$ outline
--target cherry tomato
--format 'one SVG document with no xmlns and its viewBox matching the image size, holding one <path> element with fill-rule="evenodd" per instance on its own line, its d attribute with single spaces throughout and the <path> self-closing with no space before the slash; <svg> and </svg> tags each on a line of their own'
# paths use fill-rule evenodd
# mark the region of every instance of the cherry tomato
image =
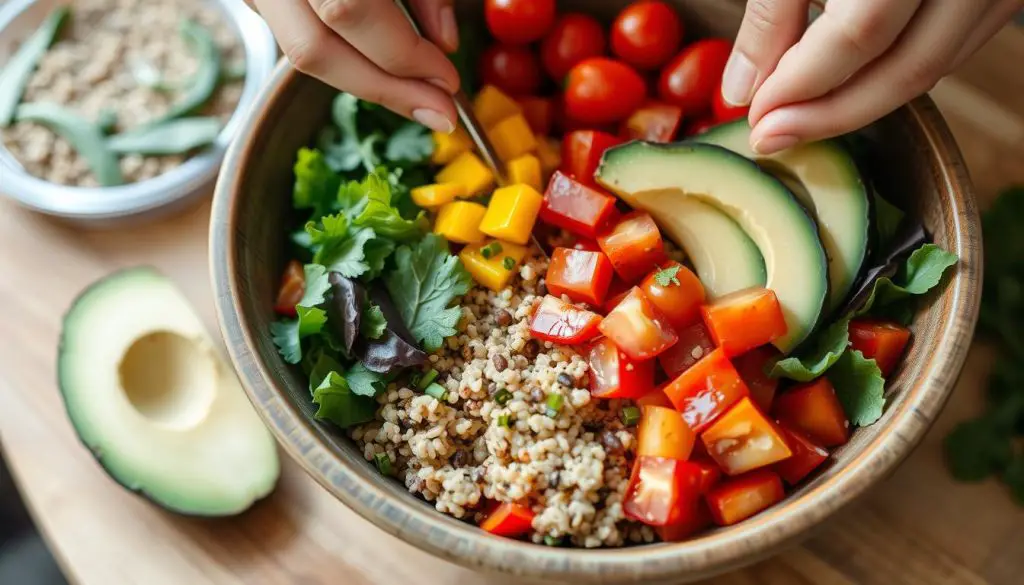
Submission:
<svg viewBox="0 0 1024 585">
<path fill-rule="evenodd" d="M 736 370 L 721 349 L 716 349 L 705 356 L 666 386 L 664 392 L 683 415 L 684 419 L 695 432 L 702 432 L 733 405 L 743 398 L 749 395 L 749 391 Z"/>
<path fill-rule="evenodd" d="M 495 86 L 507 94 L 515 96 L 536 93 L 540 87 L 543 80 L 538 58 L 534 52 L 527 47 L 501 44 L 495 44 L 488 48 L 480 57 L 479 65 L 481 78 L 484 84 Z"/>
<path fill-rule="evenodd" d="M 519 504 L 509 503 L 501 503 L 480 525 L 481 529 L 496 535 L 514 538 L 527 534 L 531 529 L 535 514 L 528 508 Z"/>
<path fill-rule="evenodd" d="M 714 94 L 719 88 L 726 63 L 732 48 L 731 42 L 721 39 L 704 39 L 689 45 L 663 68 L 659 82 L 659 93 L 662 100 L 681 107 L 687 116 L 699 116 L 711 112 Z"/>
<path fill-rule="evenodd" d="M 820 378 L 812 382 L 799 385 L 781 394 L 775 399 L 774 414 L 780 422 L 795 430 L 800 431 L 822 446 L 829 447 L 845 444 L 849 437 L 849 423 L 832 385 L 827 378 Z"/>
<path fill-rule="evenodd" d="M 513 44 L 527 44 L 541 39 L 553 25 L 556 14 L 556 0 L 485 0 L 485 18 L 488 28 L 493 36 L 500 41 Z"/>
<path fill-rule="evenodd" d="M 636 398 L 650 393 L 653 386 L 654 371 L 653 362 L 639 362 L 632 360 L 626 355 L 609 339 L 603 337 L 592 343 L 587 354 L 590 371 L 590 391 L 593 396 L 599 398 Z"/>
<path fill-rule="evenodd" d="M 519 98 L 517 100 L 530 127 L 537 136 L 548 136 L 551 132 L 555 114 L 555 105 L 554 100 L 550 98 L 528 96 Z"/>
<path fill-rule="evenodd" d="M 715 123 L 724 123 L 733 121 L 740 118 L 746 117 L 749 112 L 749 105 L 740 107 L 731 105 L 726 102 L 720 88 L 715 91 L 712 102 L 712 112 Z"/>
<path fill-rule="evenodd" d="M 829 454 L 826 449 L 816 444 L 803 434 L 780 425 L 782 432 L 793 455 L 789 458 L 775 464 L 773 468 L 788 484 L 793 485 L 797 484 L 828 459 Z"/>
<path fill-rule="evenodd" d="M 689 459 L 693 449 L 696 438 L 695 434 L 684 421 L 680 413 L 673 408 L 668 408 L 657 406 L 644 406 L 639 426 L 637 440 L 637 455 L 670 458 L 685 460 Z"/>
<path fill-rule="evenodd" d="M 597 306 L 603 302 L 614 273 L 611 263 L 602 252 L 570 249 L 559 247 L 552 252 L 545 283 L 549 292 L 556 296 L 566 295 L 575 302 L 581 302 Z"/>
<path fill-rule="evenodd" d="M 296 305 L 301 301 L 305 291 L 305 276 L 303 266 L 297 261 L 291 260 L 285 270 L 274 307 L 274 311 L 280 315 L 293 317 L 297 316 Z"/>
<path fill-rule="evenodd" d="M 691 270 L 675 261 L 669 261 L 651 273 L 641 282 L 640 287 L 651 301 L 677 330 L 685 328 L 697 322 L 700 318 L 700 308 L 705 300 L 705 292 L 699 279 Z"/>
<path fill-rule="evenodd" d="M 723 526 L 732 525 L 752 516 L 777 503 L 785 497 L 784 487 L 778 475 L 771 471 L 761 469 L 729 480 L 711 490 L 705 497 L 715 523 Z"/>
<path fill-rule="evenodd" d="M 682 134 L 687 137 L 694 136 L 702 134 L 717 125 L 717 123 L 711 115 L 708 115 L 691 121 L 684 129 Z"/>
<path fill-rule="evenodd" d="M 664 2 L 648 0 L 630 4 L 620 13 L 612 25 L 611 34 L 611 44 L 613 53 L 627 63 L 637 68 L 646 70 L 655 69 L 665 64 L 678 50 L 683 34 L 682 24 L 675 10 Z"/>
<path fill-rule="evenodd" d="M 537 309 L 531 321 L 530 332 L 533 337 L 541 340 L 564 344 L 576 344 L 588 341 L 598 335 L 598 327 L 601 322 L 601 317 L 594 313 L 579 308 L 551 295 L 546 295 Z"/>
<path fill-rule="evenodd" d="M 539 216 L 542 221 L 590 239 L 596 238 L 600 230 L 605 227 L 615 210 L 615 199 L 568 176 L 557 170 L 549 182 Z"/>
<path fill-rule="evenodd" d="M 781 353 L 769 344 L 742 354 L 733 360 L 734 365 L 747 386 L 755 403 L 763 410 L 770 411 L 779 382 L 777 378 L 770 377 L 766 372 L 781 358 Z"/>
<path fill-rule="evenodd" d="M 562 143 L 562 170 L 571 177 L 587 185 L 594 185 L 594 175 L 605 151 L 610 148 L 620 145 L 623 141 L 618 137 L 604 132 L 591 130 L 578 130 L 566 134 Z"/>
<path fill-rule="evenodd" d="M 634 287 L 630 292 L 605 318 L 600 325 L 600 331 L 612 340 L 628 357 L 639 361 L 651 359 L 672 346 L 677 340 L 676 334 L 665 318 L 658 313 L 639 288 Z"/>
<path fill-rule="evenodd" d="M 646 83 L 639 73 L 624 63 L 603 57 L 593 57 L 580 62 L 569 72 L 566 85 L 565 98 L 566 115 L 572 119 L 587 124 L 605 124 L 616 123 L 626 118 L 643 103 L 646 96 Z"/>
<path fill-rule="evenodd" d="M 700 482 L 702 474 L 699 468 L 690 462 L 681 460 L 657 457 L 637 457 L 630 482 L 623 503 L 623 510 L 626 516 L 653 526 L 664 526 L 676 524 L 695 514 L 700 497 Z"/>
<path fill-rule="evenodd" d="M 576 65 L 587 58 L 600 56 L 605 53 L 606 41 L 603 27 L 596 19 L 588 15 L 571 12 L 560 17 L 541 43 L 540 52 L 544 69 L 555 82 L 561 84 L 571 69 Z"/>
<path fill-rule="evenodd" d="M 771 342 L 786 334 L 787 326 L 781 307 L 774 291 L 766 288 L 755 287 L 726 295 L 701 308 L 702 316 L 717 346 L 723 349 L 729 357 L 737 356 L 754 348 Z"/>
<path fill-rule="evenodd" d="M 650 215 L 644 212 L 633 212 L 621 218 L 612 228 L 604 231 L 598 238 L 598 243 L 611 261 L 617 274 L 628 283 L 635 283 L 651 270 L 665 261 L 664 245 L 659 229 Z"/>
<path fill-rule="evenodd" d="M 875 360 L 883 376 L 888 376 L 896 367 L 911 336 L 910 330 L 893 323 L 867 320 L 855 320 L 850 322 L 849 328 L 850 340 L 852 348 L 861 352 L 866 358 Z"/>
<path fill-rule="evenodd" d="M 659 361 L 663 370 L 668 376 L 675 378 L 690 368 L 706 355 L 714 350 L 715 346 L 707 329 L 703 322 L 698 322 L 684 328 L 677 329 L 678 340 L 676 344 L 658 356 Z"/>
<path fill-rule="evenodd" d="M 620 134 L 627 140 L 643 140 L 661 143 L 671 142 L 674 138 L 682 121 L 683 115 L 682 109 L 677 106 L 653 102 L 649 102 L 632 113 L 628 119 L 623 122 Z"/>
<path fill-rule="evenodd" d="M 702 433 L 701 437 L 707 451 L 723 471 L 729 475 L 738 475 L 754 469 L 768 466 L 790 457 L 792 453 L 782 433 L 775 424 L 764 415 L 754 404 L 749 397 L 744 397 Z"/>
</svg>

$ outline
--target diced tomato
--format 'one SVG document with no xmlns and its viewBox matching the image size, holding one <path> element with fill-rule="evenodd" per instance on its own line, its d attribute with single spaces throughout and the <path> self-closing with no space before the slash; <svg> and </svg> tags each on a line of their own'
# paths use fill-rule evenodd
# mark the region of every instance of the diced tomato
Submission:
<svg viewBox="0 0 1024 585">
<path fill-rule="evenodd" d="M 674 409 L 674 406 L 665 394 L 662 385 L 645 394 L 636 400 L 637 405 L 641 408 L 647 406 L 659 406 Z M 640 362 L 643 363 L 649 363 L 653 364 L 653 362 Z"/>
<path fill-rule="evenodd" d="M 612 340 L 628 356 L 637 361 L 652 359 L 676 343 L 677 337 L 673 329 L 651 304 L 639 288 L 634 287 L 630 292 L 605 318 L 600 325 L 601 332 Z"/>
<path fill-rule="evenodd" d="M 562 150 L 563 172 L 585 184 L 594 185 L 594 174 L 606 149 L 622 144 L 622 140 L 614 135 L 594 130 L 578 130 L 569 133 L 563 138 Z"/>
<path fill-rule="evenodd" d="M 779 421 L 792 429 L 802 432 L 816 442 L 826 447 L 831 447 L 845 444 L 849 437 L 849 424 L 842 406 L 835 393 L 833 386 L 827 378 L 820 378 L 809 383 L 799 385 L 783 393 L 776 398 L 774 406 L 774 414 Z"/>
<path fill-rule="evenodd" d="M 531 321 L 530 332 L 533 337 L 541 340 L 570 345 L 583 343 L 592 339 L 598 335 L 601 317 L 593 312 L 584 310 L 551 295 L 546 295 L 537 309 Z"/>
<path fill-rule="evenodd" d="M 702 316 L 717 346 L 723 349 L 729 357 L 739 355 L 759 346 L 770 343 L 786 334 L 787 326 L 781 307 L 774 291 L 765 288 L 755 287 L 724 296 L 701 308 Z"/>
<path fill-rule="evenodd" d="M 749 391 L 732 364 L 721 349 L 716 349 L 705 356 L 666 386 L 665 393 L 681 413 L 686 421 L 694 431 L 700 433 L 739 400 L 749 395 Z"/>
<path fill-rule="evenodd" d="M 767 372 L 774 363 L 781 357 L 781 353 L 772 346 L 766 345 L 754 349 L 739 356 L 733 360 L 734 365 L 747 386 L 755 403 L 759 407 L 766 412 L 771 410 L 771 406 L 779 383 L 779 379 L 770 377 Z"/>
<path fill-rule="evenodd" d="M 607 299 L 602 307 L 605 313 L 611 312 L 629 293 L 633 289 L 631 285 L 621 280 L 618 276 L 614 276 L 610 285 L 609 290 L 606 296 Z"/>
<path fill-rule="evenodd" d="M 909 329 L 890 322 L 867 320 L 852 320 L 849 326 L 850 341 L 852 348 L 861 352 L 866 358 L 875 360 L 883 376 L 887 377 L 896 367 L 909 341 L 911 333 Z"/>
<path fill-rule="evenodd" d="M 657 406 L 644 406 L 638 432 L 638 439 L 637 455 L 687 460 L 691 455 L 696 438 L 695 434 L 684 421 L 680 413 L 674 409 Z"/>
<path fill-rule="evenodd" d="M 700 321 L 688 327 L 677 330 L 678 340 L 676 344 L 658 356 L 662 368 L 669 377 L 675 378 L 697 363 L 702 358 L 714 350 L 715 346 L 705 325 Z"/>
<path fill-rule="evenodd" d="M 512 503 L 502 503 L 479 525 L 483 530 L 496 535 L 514 538 L 527 534 L 532 529 L 532 522 L 535 516 L 534 512 L 523 505 Z"/>
<path fill-rule="evenodd" d="M 694 514 L 700 495 L 700 483 L 701 473 L 698 467 L 690 462 L 676 459 L 656 457 L 638 457 L 635 463 L 632 475 L 623 504 L 623 510 L 626 516 L 653 526 L 663 526 L 675 524 Z"/>
<path fill-rule="evenodd" d="M 700 483 L 701 493 L 705 494 L 717 485 L 723 476 L 721 470 L 715 462 L 707 455 L 705 450 L 698 456 L 696 447 L 691 458 L 691 462 L 698 466 L 701 471 L 701 478 Z M 701 441 L 696 445 L 704 445 Z"/>
<path fill-rule="evenodd" d="M 675 261 L 669 261 L 648 275 L 639 285 L 649 299 L 662 313 L 677 330 L 691 326 L 700 320 L 700 308 L 705 300 L 705 291 L 699 279 L 691 270 Z"/>
<path fill-rule="evenodd" d="M 642 140 L 660 143 L 670 142 L 675 138 L 683 118 L 683 110 L 677 106 L 655 102 L 650 102 L 635 111 L 623 122 L 620 134 L 627 140 Z"/>
<path fill-rule="evenodd" d="M 744 397 L 702 433 L 701 437 L 709 454 L 724 472 L 730 475 L 738 475 L 751 470 L 767 466 L 790 457 L 792 453 L 782 433 L 775 424 L 756 407 L 749 397 Z"/>
<path fill-rule="evenodd" d="M 827 460 L 829 453 L 825 448 L 816 444 L 800 432 L 792 430 L 780 425 L 781 430 L 792 453 L 791 457 L 775 464 L 774 469 L 788 484 L 795 485 L 801 481 L 814 470 Z"/>
<path fill-rule="evenodd" d="M 686 540 L 691 536 L 709 527 L 714 523 L 707 505 L 703 499 L 699 499 L 696 503 L 694 513 L 685 516 L 682 520 L 670 525 L 657 527 L 653 527 L 656 533 L 663 542 L 678 542 Z"/>
<path fill-rule="evenodd" d="M 530 96 L 518 98 L 517 100 L 530 127 L 537 136 L 546 136 L 550 135 L 555 114 L 555 102 L 550 98 Z"/>
<path fill-rule="evenodd" d="M 785 496 L 784 488 L 781 480 L 777 474 L 769 470 L 761 469 L 726 481 L 710 491 L 706 498 L 712 517 L 717 524 L 724 526 L 735 524 L 756 514 L 781 501 Z"/>
<path fill-rule="evenodd" d="M 292 260 L 288 264 L 285 270 L 274 307 L 274 311 L 281 315 L 293 317 L 297 316 L 296 306 L 302 299 L 305 293 L 305 279 L 304 268 L 298 261 Z"/>
<path fill-rule="evenodd" d="M 593 396 L 600 398 L 637 398 L 652 392 L 654 373 L 653 362 L 639 362 L 629 359 L 609 338 L 600 338 L 591 345 L 588 352 L 588 361 L 590 369 L 590 389 Z"/>
<path fill-rule="evenodd" d="M 615 198 L 586 185 L 557 170 L 552 176 L 546 191 L 539 217 L 544 222 L 554 225 L 578 235 L 594 240 L 598 234 L 609 222 L 615 211 Z"/>
<path fill-rule="evenodd" d="M 600 252 L 600 248 L 595 240 L 580 238 L 575 240 L 572 246 L 573 250 Z M 612 278 L 614 279 L 614 273 Z"/>
<path fill-rule="evenodd" d="M 622 279 L 629 283 L 636 283 L 648 273 L 666 260 L 663 241 L 657 225 L 649 214 L 642 212 L 633 212 L 624 216 L 609 229 L 605 230 L 598 238 L 599 245 L 611 261 L 616 271 Z"/>
<path fill-rule="evenodd" d="M 545 281 L 548 291 L 555 296 L 567 295 L 574 301 L 599 306 L 603 303 L 614 272 L 611 263 L 601 251 L 589 251 L 566 248 L 556 248 L 552 253 Z"/>
</svg>

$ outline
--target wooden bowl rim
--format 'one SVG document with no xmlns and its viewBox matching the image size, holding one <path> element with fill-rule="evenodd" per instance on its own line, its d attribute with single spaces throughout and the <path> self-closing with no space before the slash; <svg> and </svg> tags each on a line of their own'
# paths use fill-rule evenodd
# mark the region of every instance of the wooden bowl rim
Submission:
<svg viewBox="0 0 1024 585">
<path fill-rule="evenodd" d="M 921 129 L 932 164 L 940 173 L 941 196 L 950 200 L 954 217 L 950 237 L 961 260 L 937 308 L 945 315 L 933 350 L 927 354 L 919 380 L 903 391 L 909 394 L 893 411 L 888 426 L 869 442 L 839 473 L 802 494 L 737 525 L 717 530 L 692 542 L 609 549 L 554 548 L 493 536 L 421 504 L 391 497 L 381 487 L 386 478 L 370 482 L 348 467 L 320 437 L 313 425 L 288 398 L 282 384 L 275 380 L 267 363 L 253 349 L 256 345 L 249 319 L 236 309 L 242 305 L 236 265 L 237 241 L 235 228 L 240 210 L 235 195 L 243 185 L 244 164 L 251 164 L 254 139 L 273 104 L 304 76 L 282 61 L 253 107 L 227 155 L 215 192 L 211 220 L 210 262 L 219 323 L 233 363 L 251 401 L 289 455 L 334 496 L 381 529 L 439 557 L 467 567 L 548 580 L 584 578 L 591 582 L 686 580 L 706 577 L 757 562 L 796 542 L 808 530 L 862 494 L 877 481 L 890 475 L 921 439 L 949 397 L 967 355 L 979 308 L 982 264 L 979 217 L 970 180 L 960 152 L 942 116 L 930 98 L 924 95 L 895 113 Z"/>
</svg>

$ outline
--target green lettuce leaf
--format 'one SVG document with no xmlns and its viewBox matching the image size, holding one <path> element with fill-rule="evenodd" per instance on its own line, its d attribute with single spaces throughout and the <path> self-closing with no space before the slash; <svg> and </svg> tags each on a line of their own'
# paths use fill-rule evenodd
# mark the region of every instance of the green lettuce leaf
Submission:
<svg viewBox="0 0 1024 585">
<path fill-rule="evenodd" d="M 867 314 L 877 305 L 885 306 L 912 296 L 924 294 L 939 284 L 945 271 L 957 263 L 958 259 L 956 255 L 934 244 L 926 244 L 913 252 L 894 279 L 882 277 L 877 280 L 870 295 L 862 308 L 855 312 L 859 316 Z"/>
<path fill-rule="evenodd" d="M 323 154 L 318 150 L 303 148 L 298 151 L 294 167 L 295 181 L 293 189 L 293 207 L 297 209 L 312 209 L 315 218 L 331 212 L 336 204 L 336 195 L 342 179 L 327 165 Z"/>
<path fill-rule="evenodd" d="M 305 289 L 303 297 L 298 304 L 298 306 L 309 307 L 317 307 L 325 302 L 325 295 L 330 289 L 330 285 L 327 274 L 329 272 L 325 266 L 318 264 L 308 264 L 304 266 L 305 284 Z"/>
<path fill-rule="evenodd" d="M 382 392 L 386 386 L 386 382 L 383 375 L 370 371 L 361 363 L 356 363 L 346 374 L 346 379 L 352 392 L 358 395 L 374 398 Z"/>
<path fill-rule="evenodd" d="M 346 191 L 346 198 L 353 203 L 347 212 L 354 225 L 372 228 L 377 236 L 401 242 L 409 242 L 417 240 L 427 233 L 429 225 L 424 213 L 420 213 L 415 219 L 405 219 L 398 209 L 392 205 L 392 197 L 391 186 L 386 175 L 382 176 L 378 173 L 371 173 L 362 183 L 350 183 Z"/>
<path fill-rule="evenodd" d="M 905 215 L 904 212 L 879 195 L 876 191 L 872 191 L 874 207 L 874 214 L 877 244 L 877 251 L 889 250 Z"/>
<path fill-rule="evenodd" d="M 272 323 L 270 327 L 272 339 L 281 355 L 286 362 L 292 364 L 299 364 L 302 360 L 302 350 L 301 343 L 303 339 L 320 333 L 326 321 L 326 312 L 318 308 L 299 307 L 295 308 L 299 314 L 297 319 L 282 320 Z"/>
<path fill-rule="evenodd" d="M 843 353 L 828 372 L 828 376 L 851 424 L 859 426 L 866 426 L 874 423 L 881 417 L 885 403 L 884 390 L 885 381 L 874 359 L 866 359 L 859 351 L 849 350 Z"/>
<path fill-rule="evenodd" d="M 383 271 L 387 260 L 393 253 L 396 247 L 395 243 L 391 240 L 379 238 L 375 238 L 366 242 L 364 249 L 364 263 L 368 266 L 367 271 L 360 277 L 365 281 L 369 281 L 378 278 Z"/>
<path fill-rule="evenodd" d="M 801 382 L 807 382 L 819 377 L 835 364 L 849 345 L 849 318 L 843 318 L 817 334 L 812 340 L 808 350 L 804 351 L 798 356 L 792 356 L 777 362 L 770 371 L 770 377 L 784 377 Z"/>
<path fill-rule="evenodd" d="M 377 404 L 372 398 L 355 394 L 344 377 L 336 371 L 330 371 L 313 392 L 313 401 L 319 407 L 314 416 L 319 420 L 325 420 L 333 423 L 339 427 L 346 428 L 373 420 L 376 412 Z"/>
</svg>

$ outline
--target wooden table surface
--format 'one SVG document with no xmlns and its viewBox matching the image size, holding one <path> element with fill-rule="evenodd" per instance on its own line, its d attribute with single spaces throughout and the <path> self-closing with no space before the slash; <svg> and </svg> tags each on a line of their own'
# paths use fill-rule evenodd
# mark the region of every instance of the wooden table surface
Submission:
<svg viewBox="0 0 1024 585">
<path fill-rule="evenodd" d="M 65 416 L 55 384 L 54 366 L 61 315 L 85 285 L 119 267 L 152 263 L 178 282 L 213 330 L 216 326 L 206 263 L 208 204 L 162 223 L 93 233 L 21 210 L 0 200 L 0 442 L 26 501 L 70 581 L 83 585 L 293 585 L 350 584 L 483 585 L 497 580 L 434 559 L 383 533 L 345 508 L 287 460 L 277 493 L 240 518 L 214 521 L 187 520 L 166 513 L 125 492 L 108 479 L 77 440 Z M 996 483 L 962 486 L 951 481 L 942 463 L 941 440 L 952 425 L 979 409 L 992 351 L 976 344 L 952 400 L 926 440 L 896 474 L 862 500 L 839 513 L 803 545 L 759 565 L 711 581 L 712 585 L 983 584 L 1014 585 L 1024 581 L 1024 514 Z M 959 72 L 933 91 L 962 147 L 984 207 L 1005 184 L 1024 180 L 1024 31 L 1006 29 Z"/>
</svg>

